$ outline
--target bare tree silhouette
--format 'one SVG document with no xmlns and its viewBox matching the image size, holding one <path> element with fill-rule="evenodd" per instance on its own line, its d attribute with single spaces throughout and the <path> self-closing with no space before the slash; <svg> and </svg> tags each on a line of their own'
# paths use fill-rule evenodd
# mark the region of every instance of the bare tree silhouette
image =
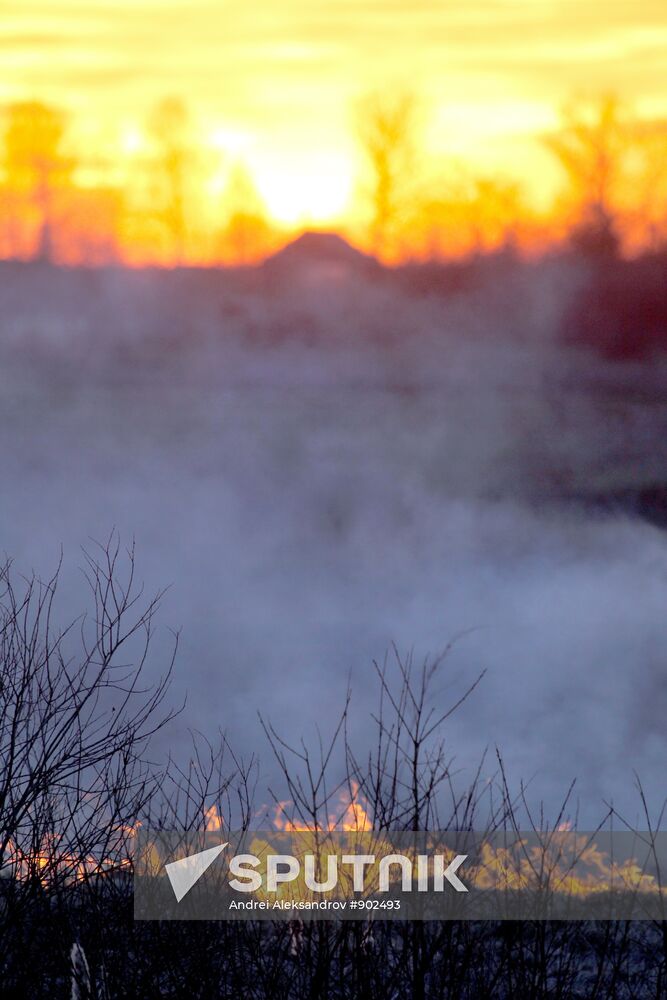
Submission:
<svg viewBox="0 0 667 1000">
<path fill-rule="evenodd" d="M 267 219 L 266 208 L 256 188 L 248 168 L 238 163 L 231 171 L 223 196 L 223 210 L 226 218 L 220 236 L 219 244 L 222 255 L 234 263 L 246 264 L 258 259 L 271 245 L 272 229 Z"/>
<path fill-rule="evenodd" d="M 370 240 L 373 251 L 380 256 L 386 256 L 394 247 L 400 225 L 409 206 L 416 152 L 417 100 L 411 93 L 388 97 L 374 93 L 361 101 L 357 108 L 357 133 L 370 170 L 370 192 L 371 214 Z"/>
<path fill-rule="evenodd" d="M 189 180 L 195 157 L 190 134 L 191 124 L 187 107 L 181 99 L 168 96 L 155 107 L 149 120 L 149 130 L 156 148 L 155 169 L 156 196 L 160 209 L 160 217 L 169 237 L 171 258 L 176 265 L 182 264 L 185 258 L 188 229 L 188 215 L 187 208 Z"/>
<path fill-rule="evenodd" d="M 608 95 L 593 101 L 573 101 L 564 108 L 562 126 L 556 133 L 544 137 L 544 144 L 556 157 L 567 174 L 571 195 L 576 206 L 577 216 L 572 233 L 572 241 L 579 249 L 604 254 L 615 254 L 620 244 L 619 192 L 626 178 L 627 159 L 631 146 L 631 130 L 627 114 L 616 96 Z"/>
<path fill-rule="evenodd" d="M 13 874 L 12 905 L 1 911 L 0 934 L 10 934 L 19 912 L 31 909 L 37 898 L 57 896 L 69 887 L 121 869 L 128 864 L 129 845 L 136 820 L 151 798 L 160 780 L 145 756 L 152 737 L 174 714 L 162 708 L 172 667 L 175 648 L 160 680 L 152 686 L 145 684 L 144 671 L 160 594 L 144 602 L 134 575 L 134 550 L 122 554 L 118 540 L 114 539 L 86 558 L 86 574 L 93 601 L 92 613 L 59 631 L 53 621 L 59 571 L 45 583 L 34 577 L 16 584 L 10 562 L 0 572 L 0 865 Z"/>
<path fill-rule="evenodd" d="M 147 755 L 151 738 L 171 715 L 162 708 L 172 661 L 167 661 L 163 679 L 151 687 L 142 679 L 159 597 L 145 601 L 135 579 L 133 550 L 123 555 L 115 538 L 86 559 L 94 613 L 59 631 L 54 624 L 57 579 L 17 581 L 10 565 L 4 567 L 0 597 L 0 822 L 2 826 L 0 895 L 0 970 L 3 996 L 21 997 L 139 998 L 241 996 L 262 1000 L 347 1000 L 361 996 L 374 1000 L 459 998 L 558 997 L 586 996 L 618 1000 L 663 995 L 667 972 L 665 924 L 631 924 L 429 921 L 328 921 L 181 923 L 133 921 L 131 825 L 143 820 L 151 829 L 244 830 L 261 816 L 255 802 L 256 761 L 241 761 L 223 737 L 213 744 L 196 733 L 184 764 L 173 760 L 158 770 Z M 418 662 L 397 652 L 376 668 L 380 700 L 370 719 L 376 738 L 357 747 L 349 691 L 327 739 L 316 729 L 315 741 L 282 736 L 266 721 L 264 727 L 283 787 L 275 788 L 275 825 L 326 832 L 335 829 L 520 831 L 525 818 L 544 834 L 545 858 L 553 835 L 569 817 L 570 788 L 553 822 L 531 812 L 523 784 L 513 793 L 500 755 L 496 774 L 483 778 L 481 766 L 465 779 L 446 740 L 448 719 L 477 686 L 478 678 L 448 703 L 439 684 L 448 654 Z M 665 810 L 653 817 L 639 785 L 649 846 L 654 844 Z"/>
<path fill-rule="evenodd" d="M 27 101 L 10 104 L 7 114 L 4 142 L 5 150 L 4 166 L 7 186 L 17 202 L 22 221 L 32 213 L 37 234 L 32 254 L 41 260 L 51 262 L 54 258 L 54 231 L 58 222 L 59 196 L 70 183 L 75 160 L 65 152 L 66 117 L 62 112 L 40 102 Z"/>
</svg>

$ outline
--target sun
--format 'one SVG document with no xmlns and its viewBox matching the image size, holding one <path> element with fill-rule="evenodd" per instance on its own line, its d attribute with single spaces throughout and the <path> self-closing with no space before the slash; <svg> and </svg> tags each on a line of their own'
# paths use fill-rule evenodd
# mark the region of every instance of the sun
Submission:
<svg viewBox="0 0 667 1000">
<path fill-rule="evenodd" d="M 338 221 L 346 214 L 351 198 L 353 183 L 353 167 L 346 155 L 334 156 L 313 151 L 301 156 L 291 150 L 269 156 L 254 156 L 249 164 L 259 192 L 266 205 L 267 211 L 273 221 L 279 224 L 290 226 L 308 223 L 326 224 Z"/>
</svg>

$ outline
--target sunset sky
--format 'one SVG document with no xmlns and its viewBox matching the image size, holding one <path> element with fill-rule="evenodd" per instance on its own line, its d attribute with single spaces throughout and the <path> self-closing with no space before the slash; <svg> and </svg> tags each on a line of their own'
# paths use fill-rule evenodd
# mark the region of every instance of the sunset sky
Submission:
<svg viewBox="0 0 667 1000">
<path fill-rule="evenodd" d="M 324 222 L 345 217 L 353 196 L 358 164 L 352 112 L 355 100 L 369 91 L 412 90 L 423 99 L 426 150 L 471 164 L 476 170 L 521 177 L 536 198 L 552 191 L 558 172 L 534 137 L 555 125 L 559 106 L 572 94 L 614 91 L 647 116 L 667 114 L 667 4 L 662 0 L 446 0 L 333 0 L 327 3 L 314 0 L 159 0 L 5 0 L 0 5 L 0 102 L 37 97 L 71 110 L 80 140 L 101 151 L 120 148 L 130 153 L 140 144 L 142 124 L 157 99 L 177 94 L 189 105 L 202 139 L 229 161 L 241 160 L 249 166 L 274 219 L 286 222 Z"/>
</svg>

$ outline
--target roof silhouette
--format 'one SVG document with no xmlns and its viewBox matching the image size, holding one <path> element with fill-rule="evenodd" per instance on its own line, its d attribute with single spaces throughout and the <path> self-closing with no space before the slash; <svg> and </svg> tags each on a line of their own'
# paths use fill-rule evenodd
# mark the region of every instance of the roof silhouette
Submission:
<svg viewBox="0 0 667 1000">
<path fill-rule="evenodd" d="M 375 259 L 359 250 L 336 232 L 305 231 L 267 259 L 264 263 L 270 267 L 275 265 L 299 267 L 313 265 L 343 265 L 351 268 L 362 267 L 366 268 L 369 264 L 377 266 Z"/>
</svg>

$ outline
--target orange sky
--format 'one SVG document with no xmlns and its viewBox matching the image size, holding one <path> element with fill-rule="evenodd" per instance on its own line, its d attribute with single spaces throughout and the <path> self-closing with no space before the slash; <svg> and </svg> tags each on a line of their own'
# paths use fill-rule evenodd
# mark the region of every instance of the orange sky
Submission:
<svg viewBox="0 0 667 1000">
<path fill-rule="evenodd" d="M 646 115 L 667 114 L 667 3 L 663 0 L 317 0 L 112 0 L 0 0 L 0 102 L 33 96 L 71 109 L 80 136 L 96 149 L 135 148 L 141 126 L 152 105 L 165 94 L 182 96 L 196 117 L 201 138 L 221 151 L 221 162 L 243 159 L 249 166 L 275 220 L 293 223 L 322 223 L 349 218 L 358 168 L 351 109 L 356 98 L 369 91 L 408 87 L 423 96 L 426 148 L 471 163 L 476 170 L 522 177 L 535 195 L 551 193 L 558 171 L 534 137 L 556 123 L 558 108 L 571 93 L 616 92 Z"/>
</svg>

